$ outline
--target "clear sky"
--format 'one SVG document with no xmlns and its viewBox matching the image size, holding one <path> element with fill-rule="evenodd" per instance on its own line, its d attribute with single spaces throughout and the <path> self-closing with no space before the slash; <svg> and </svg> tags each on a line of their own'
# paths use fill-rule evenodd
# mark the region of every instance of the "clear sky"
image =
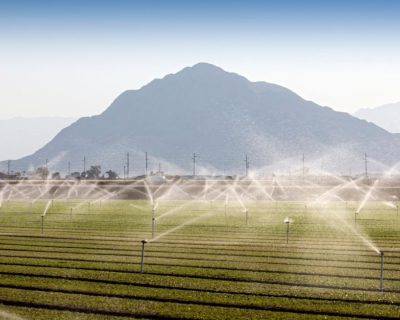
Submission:
<svg viewBox="0 0 400 320">
<path fill-rule="evenodd" d="M 286 86 L 305 98 L 341 111 L 352 112 L 361 107 L 376 106 L 400 100 L 400 1 L 392 0 L 277 1 L 100 1 L 44 1 L 0 0 L 0 118 L 19 116 L 80 116 L 101 113 L 123 90 L 139 88 L 150 81 L 198 62 L 208 62 L 243 75 L 254 81 L 262 80 Z"/>
</svg>

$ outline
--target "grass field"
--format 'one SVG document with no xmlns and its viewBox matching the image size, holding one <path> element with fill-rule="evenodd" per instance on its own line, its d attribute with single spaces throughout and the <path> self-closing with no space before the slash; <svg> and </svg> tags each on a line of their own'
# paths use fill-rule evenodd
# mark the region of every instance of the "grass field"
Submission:
<svg viewBox="0 0 400 320">
<path fill-rule="evenodd" d="M 149 202 L 144 200 L 119 200 L 101 201 L 55 200 L 50 204 L 41 224 L 41 216 L 49 202 L 45 200 L 34 201 L 3 201 L 0 211 L 0 318 L 13 319 L 224 319 L 398 319 L 400 315 L 400 219 L 396 209 L 381 202 L 369 202 L 355 219 L 356 202 L 332 202 L 323 205 L 288 202 L 258 201 L 241 204 L 233 202 L 226 204 L 222 201 L 162 201 L 155 211 L 156 220 L 155 239 L 145 245 L 144 273 L 140 273 L 141 239 L 151 240 L 151 223 L 152 211 Z M 371 248 L 373 245 L 385 253 L 384 288 L 380 290 L 380 255 Z M 292 221 L 287 232 L 286 216 Z M 248 209 L 247 223 L 243 205 Z"/>
</svg>

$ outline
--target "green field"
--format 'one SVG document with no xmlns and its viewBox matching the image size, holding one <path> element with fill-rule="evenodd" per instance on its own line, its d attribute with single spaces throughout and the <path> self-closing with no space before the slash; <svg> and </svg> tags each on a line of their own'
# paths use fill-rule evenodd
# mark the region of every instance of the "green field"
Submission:
<svg viewBox="0 0 400 320">
<path fill-rule="evenodd" d="M 144 200 L 120 200 L 100 201 L 56 200 L 50 205 L 41 225 L 41 216 L 49 201 L 45 200 L 34 201 L 3 201 L 0 211 L 0 318 L 11 319 L 286 319 L 381 319 L 385 318 L 396 319 L 400 318 L 400 218 L 395 207 L 391 207 L 383 202 L 369 202 L 355 219 L 354 213 L 359 202 L 332 202 L 321 205 L 298 202 L 255 201 L 246 203 L 215 201 L 161 201 L 155 212 L 156 220 L 155 241 L 145 244 L 144 274 L 140 272 L 141 240 L 151 238 L 151 204 Z M 383 290 L 380 290 L 380 255 L 368 246 L 368 240 L 385 253 L 385 262 Z M 287 238 L 286 216 L 292 220 Z M 243 206 L 248 209 L 247 223 Z"/>
</svg>

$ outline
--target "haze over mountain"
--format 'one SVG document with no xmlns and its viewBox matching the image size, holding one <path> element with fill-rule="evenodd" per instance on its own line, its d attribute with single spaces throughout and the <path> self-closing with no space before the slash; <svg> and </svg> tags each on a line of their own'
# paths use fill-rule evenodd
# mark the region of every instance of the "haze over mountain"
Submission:
<svg viewBox="0 0 400 320">
<path fill-rule="evenodd" d="M 34 152 L 52 139 L 60 130 L 77 120 L 75 118 L 63 117 L 41 117 L 35 118 L 15 117 L 17 118 L 5 119 L 0 119 L 0 146 L 0 159 L 2 160 L 19 158 L 25 156 Z"/>
<path fill-rule="evenodd" d="M 390 132 L 395 133 L 400 133 L 400 102 L 389 104 L 373 108 L 363 108 L 354 113 L 354 116 L 374 123 Z"/>
<path fill-rule="evenodd" d="M 131 155 L 131 175 L 144 173 L 144 151 L 150 155 L 150 169 L 156 169 L 160 161 L 164 170 L 171 173 L 190 173 L 192 152 L 196 152 L 201 173 L 225 169 L 229 172 L 243 173 L 245 153 L 249 155 L 251 168 L 266 166 L 264 172 L 275 170 L 298 170 L 304 153 L 307 165 L 337 172 L 360 172 L 364 170 L 363 156 L 366 151 L 370 158 L 377 159 L 369 164 L 373 170 L 383 169 L 379 162 L 391 165 L 400 159 L 400 141 L 396 136 L 375 125 L 356 118 L 346 113 L 338 112 L 303 99 L 292 91 L 281 86 L 264 82 L 251 82 L 239 75 L 227 72 L 213 65 L 200 63 L 151 82 L 140 89 L 125 91 L 100 115 L 80 119 L 57 134 L 54 139 L 33 154 L 13 162 L 13 168 L 26 169 L 43 165 L 48 158 L 51 169 L 65 172 L 69 161 L 73 170 L 81 171 L 83 167 L 83 156 L 87 158 L 87 165 L 98 164 L 105 170 L 111 168 L 121 173 L 125 162 L 125 154 L 129 151 Z"/>
</svg>

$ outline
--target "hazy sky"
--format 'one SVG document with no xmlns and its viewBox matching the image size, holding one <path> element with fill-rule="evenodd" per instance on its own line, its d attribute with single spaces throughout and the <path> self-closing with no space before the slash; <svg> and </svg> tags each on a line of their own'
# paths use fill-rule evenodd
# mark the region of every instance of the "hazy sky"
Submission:
<svg viewBox="0 0 400 320">
<path fill-rule="evenodd" d="M 0 0 L 0 118 L 19 116 L 80 116 L 100 113 L 124 90 L 138 88 L 150 81 L 198 62 L 209 62 L 243 75 L 252 80 L 262 80 L 286 86 L 307 99 L 343 111 L 352 112 L 361 107 L 376 106 L 400 100 L 400 1 L 371 0 L 323 1 L 159 1 L 38 1 Z"/>
</svg>

